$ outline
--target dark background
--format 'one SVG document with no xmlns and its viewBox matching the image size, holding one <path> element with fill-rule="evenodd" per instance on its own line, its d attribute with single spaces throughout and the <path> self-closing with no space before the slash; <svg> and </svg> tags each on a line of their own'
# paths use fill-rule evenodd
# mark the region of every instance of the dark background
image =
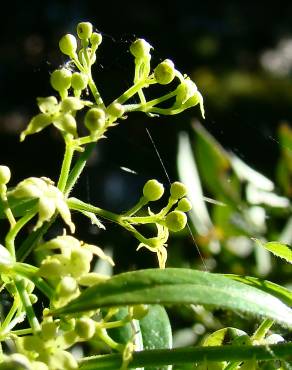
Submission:
<svg viewBox="0 0 292 370">
<path fill-rule="evenodd" d="M 67 61 L 58 50 L 58 41 L 64 33 L 75 33 L 76 24 L 81 21 L 90 21 L 103 35 L 104 41 L 100 49 L 95 71 L 98 86 L 107 104 L 129 86 L 133 75 L 133 63 L 128 50 L 130 43 L 137 37 L 143 37 L 154 46 L 153 59 L 154 64 L 166 58 L 172 59 L 181 72 L 189 74 L 197 84 L 205 99 L 206 119 L 203 124 L 226 148 L 234 151 L 252 166 L 272 178 L 279 149 L 277 141 L 277 128 L 282 121 L 290 121 L 292 114 L 291 102 L 292 96 L 291 69 L 292 63 L 292 41 L 291 3 L 279 3 L 269 6 L 263 2 L 205 1 L 143 2 L 53 1 L 10 1 L 7 10 L 3 11 L 1 17 L 0 70 L 1 91 L 0 110 L 0 153 L 1 163 L 11 166 L 13 173 L 13 184 L 27 176 L 46 176 L 56 180 L 58 175 L 63 153 L 63 144 L 58 134 L 52 128 L 27 138 L 24 143 L 19 143 L 18 134 L 38 110 L 35 101 L 36 97 L 54 94 L 49 83 L 49 73 Z M 108 134 L 108 139 L 101 142 L 76 189 L 76 194 L 87 200 L 115 211 L 120 211 L 132 205 L 140 195 L 142 185 L 147 179 L 155 177 L 161 181 L 167 181 L 145 128 L 149 128 L 171 178 L 176 179 L 175 157 L 178 131 L 189 130 L 193 119 L 201 119 L 199 109 L 195 108 L 176 117 L 150 119 L 142 114 L 134 114 Z M 121 165 L 137 172 L 137 176 L 120 169 Z"/>
</svg>

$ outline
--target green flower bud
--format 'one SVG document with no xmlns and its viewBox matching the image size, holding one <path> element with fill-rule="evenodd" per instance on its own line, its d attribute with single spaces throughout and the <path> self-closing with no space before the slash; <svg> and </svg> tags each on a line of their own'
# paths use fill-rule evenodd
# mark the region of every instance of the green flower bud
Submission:
<svg viewBox="0 0 292 370">
<path fill-rule="evenodd" d="M 41 179 L 39 178 L 32 177 L 24 180 L 19 183 L 14 189 L 9 192 L 12 195 L 17 198 L 40 198 L 47 189 L 46 183 Z"/>
<path fill-rule="evenodd" d="M 67 69 L 66 68 L 62 68 L 62 69 L 55 70 L 51 75 L 50 78 L 50 82 L 53 88 L 58 92 L 66 90 L 70 88 L 71 84 L 72 73 Z"/>
<path fill-rule="evenodd" d="M 73 277 L 67 276 L 65 276 L 60 282 L 58 285 L 56 290 L 57 294 L 58 295 L 63 298 L 63 297 L 67 297 L 70 296 L 75 293 L 78 287 L 77 281 Z"/>
<path fill-rule="evenodd" d="M 58 328 L 56 322 L 50 321 L 43 321 L 41 325 L 41 332 L 42 338 L 46 341 L 52 339 L 53 339 L 57 336 Z"/>
<path fill-rule="evenodd" d="M 0 167 L 0 185 L 4 185 L 8 183 L 9 182 L 11 177 L 11 173 L 9 167 L 2 165 Z"/>
<path fill-rule="evenodd" d="M 141 320 L 144 316 L 146 316 L 149 311 L 149 306 L 145 304 L 140 304 L 132 306 L 132 308 L 133 318 L 137 320 Z"/>
<path fill-rule="evenodd" d="M 73 89 L 80 90 L 82 90 L 86 88 L 88 83 L 88 77 L 87 75 L 83 73 L 76 72 L 72 74 L 71 83 L 71 87 L 72 85 Z"/>
<path fill-rule="evenodd" d="M 73 327 L 73 330 L 69 331 L 66 331 L 63 335 L 63 341 L 66 347 L 66 348 L 70 347 L 75 343 L 77 342 L 78 338 L 77 334 L 75 332 Z"/>
<path fill-rule="evenodd" d="M 78 98 L 74 97 L 66 97 L 61 103 L 61 111 L 68 113 L 66 112 L 76 111 L 82 109 L 84 105 L 83 106 L 83 102 Z"/>
<path fill-rule="evenodd" d="M 102 128 L 105 124 L 105 113 L 102 109 L 98 108 L 93 108 L 89 110 L 88 110 L 85 116 L 85 125 L 90 132 L 90 133 L 94 133 L 98 130 Z"/>
<path fill-rule="evenodd" d="M 124 108 L 121 104 L 117 103 L 112 103 L 107 109 L 107 113 L 112 116 L 115 117 L 119 118 L 123 116 L 124 112 Z"/>
<path fill-rule="evenodd" d="M 175 211 L 170 212 L 166 217 L 165 220 L 165 224 L 166 226 L 170 231 L 177 232 L 181 230 L 186 226 L 187 222 L 187 216 L 183 212 L 175 210 Z"/>
<path fill-rule="evenodd" d="M 190 201 L 186 198 L 182 198 L 178 203 L 176 209 L 177 210 L 184 212 L 187 212 L 191 210 L 192 209 L 192 205 Z"/>
<path fill-rule="evenodd" d="M 77 25 L 77 31 L 78 37 L 82 40 L 90 38 L 92 34 L 92 24 L 89 22 L 82 22 Z"/>
<path fill-rule="evenodd" d="M 161 198 L 164 192 L 164 188 L 163 185 L 156 180 L 154 179 L 147 181 L 143 188 L 143 194 L 145 198 L 149 201 L 155 201 Z"/>
<path fill-rule="evenodd" d="M 133 56 L 138 59 L 141 59 L 147 56 L 149 56 L 150 52 L 150 50 L 152 47 L 148 42 L 143 39 L 137 39 L 132 43 L 130 47 L 130 51 Z"/>
<path fill-rule="evenodd" d="M 36 303 L 38 301 L 38 297 L 34 294 L 29 294 L 29 298 L 32 305 Z"/>
<path fill-rule="evenodd" d="M 159 84 L 165 85 L 168 84 L 174 79 L 175 75 L 175 70 L 174 65 L 172 61 L 168 59 L 166 59 L 166 60 L 159 64 L 158 65 L 154 70 L 154 76 L 156 80 Z"/>
<path fill-rule="evenodd" d="M 71 34 L 66 34 L 60 39 L 59 43 L 59 47 L 62 53 L 69 56 L 73 56 L 76 52 L 77 48 L 77 42 L 75 36 L 74 36 Z"/>
<path fill-rule="evenodd" d="M 96 328 L 95 321 L 89 318 L 84 317 L 76 320 L 75 328 L 75 332 L 78 336 L 84 340 L 87 340 L 91 338 L 95 333 Z"/>
<path fill-rule="evenodd" d="M 181 105 L 185 103 L 192 97 L 196 94 L 197 90 L 197 86 L 196 85 L 193 81 L 188 78 L 187 78 L 177 87 L 176 92 L 176 105 Z"/>
<path fill-rule="evenodd" d="M 89 272 L 90 270 L 90 263 L 92 259 L 92 254 L 87 251 L 80 248 L 77 251 L 77 249 L 72 251 L 70 261 L 71 265 L 70 272 L 73 277 L 78 278 L 82 276 L 84 274 Z"/>
<path fill-rule="evenodd" d="M 187 188 L 186 187 L 183 183 L 179 182 L 175 182 L 171 184 L 170 193 L 172 198 L 175 199 L 179 199 L 185 196 L 186 196 L 187 192 Z"/>
<path fill-rule="evenodd" d="M 69 113 L 65 113 L 67 114 L 62 115 L 57 122 L 54 122 L 54 125 L 59 128 L 59 129 L 72 135 L 75 137 L 77 137 L 77 126 L 75 118 Z"/>
<path fill-rule="evenodd" d="M 99 33 L 93 32 L 90 38 L 91 45 L 96 48 L 102 43 L 102 35 Z"/>
<path fill-rule="evenodd" d="M 38 275 L 47 278 L 54 278 L 59 277 L 64 275 L 64 266 L 61 262 L 59 258 L 49 256 L 44 260 L 42 262 L 40 267 L 38 271 Z"/>
</svg>

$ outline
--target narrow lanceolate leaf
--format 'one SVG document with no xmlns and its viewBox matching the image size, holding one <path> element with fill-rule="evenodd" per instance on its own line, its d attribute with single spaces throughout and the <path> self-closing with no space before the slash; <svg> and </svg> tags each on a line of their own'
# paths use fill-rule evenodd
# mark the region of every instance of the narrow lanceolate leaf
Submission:
<svg viewBox="0 0 292 370">
<path fill-rule="evenodd" d="M 271 242 L 264 243 L 257 239 L 254 240 L 259 244 L 257 245 L 259 245 L 263 247 L 267 250 L 274 254 L 276 256 L 285 259 L 287 262 L 292 263 L 292 250 L 291 246 L 287 245 L 288 244 L 273 241 Z"/>
<path fill-rule="evenodd" d="M 181 369 L 183 364 L 190 364 L 199 363 L 208 364 L 211 370 L 211 365 L 218 361 L 244 361 L 254 359 L 261 361 L 283 360 L 290 364 L 292 360 L 292 342 L 270 345 L 258 345 L 254 346 L 248 345 L 241 345 L 233 346 L 229 345 L 205 347 L 203 346 L 158 350 L 138 351 L 133 353 L 133 358 L 129 365 L 129 369 L 135 369 L 139 366 L 160 366 L 170 364 L 177 365 L 177 369 Z M 108 355 L 101 355 L 84 358 L 79 361 L 80 370 L 114 370 L 119 369 L 122 364 L 122 354 L 110 354 Z"/>
<path fill-rule="evenodd" d="M 276 297 L 289 306 L 292 306 L 292 291 L 284 287 L 266 280 L 249 276 L 245 276 L 229 274 L 225 274 L 224 276 L 243 283 L 253 287 L 261 290 L 267 293 Z"/>
<path fill-rule="evenodd" d="M 277 298 L 272 295 L 253 287 L 218 274 L 180 268 L 150 269 L 124 273 L 115 276 L 99 284 L 84 290 L 79 297 L 71 301 L 68 305 L 52 311 L 53 315 L 73 314 L 79 312 L 98 309 L 104 307 L 131 305 L 143 303 L 148 304 L 199 304 L 241 312 L 257 316 L 261 316 L 275 320 L 279 324 L 292 328 L 292 310 Z"/>
</svg>

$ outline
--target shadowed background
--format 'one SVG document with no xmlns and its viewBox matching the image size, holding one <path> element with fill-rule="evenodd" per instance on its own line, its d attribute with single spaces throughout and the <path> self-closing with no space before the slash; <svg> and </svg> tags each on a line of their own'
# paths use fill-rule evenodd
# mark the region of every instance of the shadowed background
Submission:
<svg viewBox="0 0 292 370">
<path fill-rule="evenodd" d="M 227 0 L 217 5 L 210 1 L 200 2 L 189 1 L 168 3 L 164 2 L 146 2 L 137 4 L 133 2 L 102 3 L 95 1 L 31 1 L 27 3 L 15 1 L 9 3 L 7 12 L 2 14 L 0 56 L 1 102 L 0 100 L 1 162 L 13 167 L 13 178 L 15 182 L 29 175 L 43 175 L 57 179 L 63 151 L 63 145 L 58 134 L 52 129 L 47 129 L 40 134 L 28 137 L 23 144 L 18 142 L 18 134 L 38 110 L 35 101 L 35 97 L 55 94 L 49 83 L 49 75 L 53 70 L 66 62 L 66 58 L 59 52 L 57 45 L 61 36 L 66 33 L 74 33 L 78 21 L 91 21 L 98 30 L 103 33 L 103 43 L 99 50 L 97 64 L 94 71 L 98 86 L 107 104 L 130 85 L 133 75 L 133 62 L 128 50 L 130 43 L 137 37 L 143 37 L 153 45 L 153 65 L 166 58 L 172 59 L 180 71 L 189 74 L 197 84 L 205 99 L 206 117 L 204 125 L 225 147 L 232 150 L 257 169 L 273 178 L 274 165 L 278 154 L 277 129 L 280 122 L 289 120 L 292 115 L 291 103 L 292 27 L 289 16 L 291 5 L 285 5 L 285 13 L 282 7 L 263 9 L 261 4 L 235 3 Z M 192 119 L 200 117 L 199 108 L 194 108 L 176 117 L 163 117 L 151 119 L 139 113 L 133 114 L 118 127 L 109 132 L 108 139 L 101 142 L 76 191 L 80 196 L 113 210 L 120 211 L 130 206 L 139 197 L 142 185 L 149 178 L 156 177 L 163 182 L 168 182 L 145 129 L 149 129 L 164 161 L 170 176 L 173 180 L 177 179 L 175 160 L 178 131 L 188 130 Z M 123 171 L 119 167 L 126 167 L 136 171 L 137 175 Z"/>
</svg>

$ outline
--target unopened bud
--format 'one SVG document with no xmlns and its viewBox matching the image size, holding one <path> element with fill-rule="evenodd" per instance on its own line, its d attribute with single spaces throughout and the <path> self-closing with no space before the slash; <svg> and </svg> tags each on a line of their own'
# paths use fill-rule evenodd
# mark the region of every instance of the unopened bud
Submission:
<svg viewBox="0 0 292 370">
<path fill-rule="evenodd" d="M 187 192 L 187 188 L 186 187 L 183 183 L 179 182 L 175 182 L 171 184 L 170 193 L 172 198 L 177 199 L 179 199 L 185 196 L 186 196 Z"/>
<path fill-rule="evenodd" d="M 130 47 L 130 51 L 135 58 L 140 59 L 144 58 L 144 57 L 149 55 L 150 53 L 151 46 L 148 42 L 143 39 L 138 39 L 132 43 Z"/>
<path fill-rule="evenodd" d="M 117 103 L 112 103 L 107 109 L 107 113 L 112 116 L 115 117 L 119 118 L 123 116 L 124 112 L 124 108 L 121 104 Z"/>
<path fill-rule="evenodd" d="M 157 66 L 154 70 L 154 76 L 157 82 L 158 83 L 164 85 L 168 84 L 174 79 L 175 75 L 175 70 L 173 62 L 170 60 L 168 59 L 157 65 L 159 66 Z"/>
<path fill-rule="evenodd" d="M 93 32 L 90 38 L 90 41 L 93 47 L 96 48 L 101 44 L 102 40 L 102 35 L 99 33 Z"/>
<path fill-rule="evenodd" d="M 73 56 L 76 52 L 77 48 L 77 42 L 75 37 L 71 34 L 67 34 L 63 36 L 59 42 L 59 47 L 62 53 L 69 56 Z"/>
<path fill-rule="evenodd" d="M 72 74 L 71 85 L 73 88 L 74 89 L 78 90 L 82 90 L 86 88 L 88 83 L 88 77 L 87 75 L 83 73 L 76 72 Z"/>
<path fill-rule="evenodd" d="M 149 201 L 155 201 L 161 198 L 164 192 L 164 188 L 163 185 L 156 180 L 154 179 L 147 181 L 143 188 L 143 194 L 145 198 Z"/>
<path fill-rule="evenodd" d="M 187 221 L 187 217 L 184 212 L 178 211 L 172 211 L 166 216 L 165 221 L 166 226 L 170 231 L 177 232 L 181 230 L 186 226 Z"/>
<path fill-rule="evenodd" d="M 78 336 L 84 340 L 88 340 L 89 339 L 95 334 L 96 326 L 94 320 L 84 317 L 76 320 L 75 328 L 75 332 Z"/>
<path fill-rule="evenodd" d="M 71 84 L 72 73 L 67 69 L 66 68 L 62 68 L 62 69 L 55 70 L 51 75 L 50 80 L 50 82 L 53 88 L 58 92 L 66 90 L 70 88 Z"/>
<path fill-rule="evenodd" d="M 0 185 L 4 185 L 7 184 L 10 180 L 11 176 L 11 172 L 9 168 L 9 167 L 2 165 L 0 167 Z"/>
<path fill-rule="evenodd" d="M 80 22 L 77 26 L 77 31 L 78 37 L 82 40 L 90 38 L 92 34 L 92 24 L 89 22 Z"/>
<path fill-rule="evenodd" d="M 105 113 L 102 109 L 98 108 L 93 108 L 89 110 L 88 110 L 85 116 L 85 125 L 90 132 L 93 133 L 94 133 L 105 125 Z"/>
<path fill-rule="evenodd" d="M 187 212 L 191 210 L 192 209 L 192 205 L 190 201 L 186 198 L 182 198 L 178 203 L 176 209 L 177 210 L 184 212 Z"/>
</svg>

